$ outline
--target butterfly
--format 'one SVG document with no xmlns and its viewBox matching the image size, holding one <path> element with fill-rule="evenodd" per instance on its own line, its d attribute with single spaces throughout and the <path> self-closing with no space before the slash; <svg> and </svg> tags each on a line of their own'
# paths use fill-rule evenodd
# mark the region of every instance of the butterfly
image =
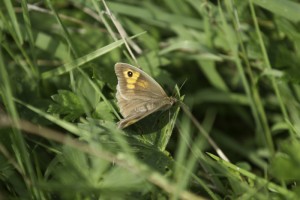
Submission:
<svg viewBox="0 0 300 200">
<path fill-rule="evenodd" d="M 124 63 L 116 63 L 114 68 L 118 80 L 116 97 L 118 106 L 123 117 L 118 123 L 118 128 L 122 129 L 127 127 L 133 124 L 147 116 L 157 111 L 169 109 L 173 104 L 177 102 L 177 99 L 173 97 L 169 97 L 160 85 L 150 76 L 146 73 L 140 69 L 131 65 Z"/>
</svg>

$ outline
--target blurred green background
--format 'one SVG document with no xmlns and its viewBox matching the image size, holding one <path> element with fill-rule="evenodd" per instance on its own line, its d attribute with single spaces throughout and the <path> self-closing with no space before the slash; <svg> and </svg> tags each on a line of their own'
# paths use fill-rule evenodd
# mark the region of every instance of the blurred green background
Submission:
<svg viewBox="0 0 300 200">
<path fill-rule="evenodd" d="M 243 1 L 225 0 L 221 1 L 195 0 L 158 0 L 56 1 L 18 1 L 2 0 L 0 4 L 0 175 L 0 199 L 298 199 L 300 194 L 299 182 L 300 178 L 300 111 L 299 103 L 300 57 L 300 2 L 295 0 L 247 0 Z M 176 105 L 171 110 L 154 114 L 123 130 L 117 130 L 116 123 L 120 118 L 115 97 L 117 81 L 113 67 L 118 61 L 138 65 L 158 82 L 168 93 L 182 99 L 193 115 Z M 136 59 L 131 56 L 121 36 L 125 37 Z M 119 31 L 112 19 L 119 24 Z"/>
</svg>

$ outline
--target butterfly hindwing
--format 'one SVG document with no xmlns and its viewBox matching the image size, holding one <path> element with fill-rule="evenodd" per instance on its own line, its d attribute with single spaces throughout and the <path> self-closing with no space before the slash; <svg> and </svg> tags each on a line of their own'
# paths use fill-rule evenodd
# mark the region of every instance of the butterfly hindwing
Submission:
<svg viewBox="0 0 300 200">
<path fill-rule="evenodd" d="M 134 109 L 135 111 L 135 108 L 143 108 L 139 110 L 141 111 L 134 112 L 130 112 L 132 113 L 130 114 L 123 119 L 118 122 L 118 127 L 122 129 L 132 124 L 157 111 L 161 109 L 164 105 L 162 105 L 160 106 L 152 107 L 152 109 L 145 109 L 145 107 L 144 106 L 140 107 L 135 107 Z"/>
<path fill-rule="evenodd" d="M 137 114 L 143 113 L 147 113 L 149 114 L 153 112 L 158 108 L 160 108 L 167 104 L 168 102 L 162 99 L 153 99 L 140 101 L 142 100 L 138 99 L 127 100 L 122 97 L 118 91 L 116 95 L 117 98 L 119 107 L 123 117 L 127 118 L 125 117 L 131 116 Z"/>
</svg>

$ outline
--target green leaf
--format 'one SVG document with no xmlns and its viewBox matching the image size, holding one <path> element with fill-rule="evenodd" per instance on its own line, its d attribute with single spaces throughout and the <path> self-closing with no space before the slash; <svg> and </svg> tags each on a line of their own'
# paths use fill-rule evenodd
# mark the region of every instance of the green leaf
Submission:
<svg viewBox="0 0 300 200">
<path fill-rule="evenodd" d="M 280 146 L 281 151 L 277 153 L 271 164 L 271 173 L 276 177 L 281 180 L 286 181 L 295 181 L 300 180 L 300 173 L 299 169 L 300 163 L 300 153 L 299 155 L 300 149 L 300 142 L 297 140 L 289 140 L 282 142 Z"/>
<path fill-rule="evenodd" d="M 84 102 L 82 99 L 83 102 L 87 103 L 87 108 L 91 109 L 95 109 L 100 100 L 100 97 L 101 95 L 98 89 L 98 88 L 93 87 L 92 83 L 94 83 L 84 77 L 80 76 L 77 78 L 76 85 L 77 83 L 76 92 L 77 94 L 84 98 Z"/>
<path fill-rule="evenodd" d="M 84 115 L 84 110 L 81 102 L 77 95 L 70 91 L 64 90 L 60 90 L 59 89 L 58 94 L 53 95 L 52 98 L 53 99 L 55 103 L 49 105 L 48 112 L 55 114 L 57 114 L 62 115 L 65 120 L 69 121 L 73 121 L 80 117 L 83 113 Z"/>
<path fill-rule="evenodd" d="M 93 117 L 102 119 L 110 121 L 114 121 L 115 120 L 115 116 L 112 112 L 110 108 L 107 106 L 105 102 L 102 101 L 97 104 L 94 112 Z"/>
<path fill-rule="evenodd" d="M 107 199 L 120 199 L 125 196 L 129 199 L 132 192 L 138 192 L 139 196 L 148 191 L 151 187 L 145 180 L 143 177 L 131 172 L 126 169 L 116 165 L 112 165 L 108 162 L 97 157 L 89 156 L 82 152 L 69 147 L 64 147 L 61 155 L 57 156 L 57 161 L 51 168 L 50 174 L 53 178 L 46 183 L 41 182 L 41 187 L 51 191 L 55 191 L 64 197 L 64 199 L 73 199 L 80 194 L 82 197 L 91 198 L 95 196 L 101 195 L 102 198 Z M 75 190 L 77 192 L 71 192 Z"/>
</svg>

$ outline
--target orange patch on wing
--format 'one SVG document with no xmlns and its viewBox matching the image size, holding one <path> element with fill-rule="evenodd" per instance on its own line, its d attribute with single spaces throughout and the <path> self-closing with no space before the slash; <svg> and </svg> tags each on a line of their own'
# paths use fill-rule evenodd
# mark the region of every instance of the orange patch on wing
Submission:
<svg viewBox="0 0 300 200">
<path fill-rule="evenodd" d="M 133 84 L 137 82 L 137 79 L 131 78 L 126 78 L 127 85 L 128 84 Z"/>
<path fill-rule="evenodd" d="M 135 85 L 133 84 L 129 84 L 129 83 L 126 85 L 127 89 L 134 89 L 135 87 Z"/>
<path fill-rule="evenodd" d="M 138 80 L 137 85 L 139 85 L 140 87 L 147 88 L 149 84 L 147 81 L 143 80 L 139 81 Z"/>
<path fill-rule="evenodd" d="M 132 84 L 136 83 L 140 75 L 140 73 L 132 70 L 131 69 L 127 69 L 123 71 L 123 74 L 126 80 L 127 84 Z M 132 73 L 131 74 L 131 75 L 128 74 Z"/>
</svg>

